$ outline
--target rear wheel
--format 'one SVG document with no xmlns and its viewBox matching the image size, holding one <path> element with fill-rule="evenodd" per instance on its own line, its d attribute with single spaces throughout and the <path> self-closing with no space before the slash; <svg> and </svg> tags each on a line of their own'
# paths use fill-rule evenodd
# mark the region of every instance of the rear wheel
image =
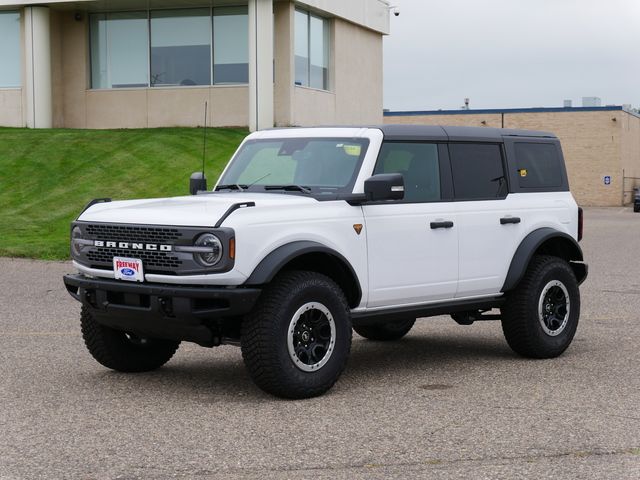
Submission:
<svg viewBox="0 0 640 480">
<path fill-rule="evenodd" d="M 392 341 L 397 340 L 405 336 L 412 328 L 415 322 L 415 319 L 406 320 L 397 322 L 393 322 L 377 325 L 355 326 L 353 328 L 356 333 L 365 338 L 376 341 Z"/>
<path fill-rule="evenodd" d="M 107 368 L 122 372 L 142 372 L 155 370 L 168 362 L 177 350 L 181 342 L 161 339 L 141 337 L 122 331 L 116 330 L 100 324 L 95 320 L 88 309 L 83 306 L 81 312 L 81 328 L 84 341 L 87 348 L 95 360 Z"/>
<path fill-rule="evenodd" d="M 308 398 L 322 394 L 332 387 L 345 368 L 351 345 L 351 323 L 349 307 L 342 291 L 330 278 L 313 272 L 291 271 L 278 275 L 263 292 L 254 310 L 243 320 L 241 338 L 242 355 L 250 375 L 256 384 L 263 390 L 276 396 L 288 398 Z"/>
<path fill-rule="evenodd" d="M 535 255 L 532 260 L 522 280 L 513 292 L 509 293 L 507 300 L 502 310 L 502 327 L 507 342 L 516 353 L 530 358 L 551 358 L 561 355 L 570 344 L 575 334 L 578 325 L 580 310 L 580 297 L 577 281 L 573 271 L 567 262 L 557 257 L 551 256 Z"/>
</svg>

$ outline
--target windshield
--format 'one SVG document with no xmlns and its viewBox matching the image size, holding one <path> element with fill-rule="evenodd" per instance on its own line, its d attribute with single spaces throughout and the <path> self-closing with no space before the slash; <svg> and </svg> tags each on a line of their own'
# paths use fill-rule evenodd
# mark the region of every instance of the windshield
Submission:
<svg viewBox="0 0 640 480">
<path fill-rule="evenodd" d="M 290 192 L 300 194 L 322 194 L 350 193 L 361 163 L 369 143 L 368 139 L 324 138 L 290 138 L 288 139 L 264 139 L 247 141 L 238 152 L 227 171 L 218 183 L 217 190 L 246 190 L 264 192 Z"/>
</svg>

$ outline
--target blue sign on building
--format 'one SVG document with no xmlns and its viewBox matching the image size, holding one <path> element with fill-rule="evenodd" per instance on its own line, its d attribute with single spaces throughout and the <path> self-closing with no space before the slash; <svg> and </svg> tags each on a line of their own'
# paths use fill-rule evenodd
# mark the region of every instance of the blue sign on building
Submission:
<svg viewBox="0 0 640 480">
<path fill-rule="evenodd" d="M 603 177 L 604 183 L 604 185 L 610 185 L 611 183 L 611 176 L 605 176 Z"/>
</svg>

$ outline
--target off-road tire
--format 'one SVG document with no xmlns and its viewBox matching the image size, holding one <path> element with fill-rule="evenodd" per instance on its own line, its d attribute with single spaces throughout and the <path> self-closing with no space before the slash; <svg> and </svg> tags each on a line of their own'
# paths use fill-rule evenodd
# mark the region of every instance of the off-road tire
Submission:
<svg viewBox="0 0 640 480">
<path fill-rule="evenodd" d="M 302 271 L 288 271 L 280 274 L 265 288 L 253 310 L 243 320 L 241 331 L 241 350 L 246 367 L 253 381 L 263 390 L 278 397 L 296 399 L 318 396 L 330 389 L 338 379 L 345 368 L 351 346 L 352 332 L 349 306 L 342 290 L 330 278 L 314 272 Z M 288 345 L 293 320 L 302 307 L 314 303 L 325 307 L 329 312 L 335 325 L 333 349 L 329 355 L 325 354 L 326 362 L 315 371 L 302 371 L 294 359 L 300 360 L 290 353 Z"/>
<path fill-rule="evenodd" d="M 580 296 L 577 281 L 573 271 L 567 262 L 555 256 L 535 255 L 532 259 L 522 280 L 514 290 L 508 293 L 506 301 L 502 309 L 502 328 L 508 344 L 517 353 L 523 356 L 533 358 L 551 358 L 559 356 L 568 348 L 575 334 L 578 325 L 580 310 Z M 562 328 L 558 327 L 555 331 L 553 336 L 545 332 L 539 309 L 544 303 L 543 295 L 545 288 L 549 288 L 550 282 L 560 282 L 568 292 L 569 308 L 566 325 Z M 558 292 L 561 298 L 565 296 L 558 285 Z"/>
<path fill-rule="evenodd" d="M 155 370 L 169 361 L 179 347 L 180 342 L 168 340 L 151 338 L 140 338 L 100 324 L 95 320 L 88 309 L 83 306 L 81 312 L 81 330 L 85 345 L 95 360 L 107 368 L 122 372 L 143 372 Z"/>
<path fill-rule="evenodd" d="M 353 327 L 354 331 L 366 339 L 377 341 L 391 341 L 398 340 L 405 336 L 412 328 L 415 323 L 415 318 L 407 320 L 376 325 L 356 326 Z"/>
</svg>

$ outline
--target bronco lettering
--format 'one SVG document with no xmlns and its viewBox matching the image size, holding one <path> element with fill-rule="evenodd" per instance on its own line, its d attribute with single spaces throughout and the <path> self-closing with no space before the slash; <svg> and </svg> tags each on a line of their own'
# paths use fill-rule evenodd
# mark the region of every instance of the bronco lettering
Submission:
<svg viewBox="0 0 640 480">
<path fill-rule="evenodd" d="M 173 245 L 155 244 L 131 243 L 129 242 L 118 242 L 98 240 L 94 240 L 94 247 L 118 248 L 123 249 L 141 250 L 170 252 L 173 250 Z"/>
</svg>

